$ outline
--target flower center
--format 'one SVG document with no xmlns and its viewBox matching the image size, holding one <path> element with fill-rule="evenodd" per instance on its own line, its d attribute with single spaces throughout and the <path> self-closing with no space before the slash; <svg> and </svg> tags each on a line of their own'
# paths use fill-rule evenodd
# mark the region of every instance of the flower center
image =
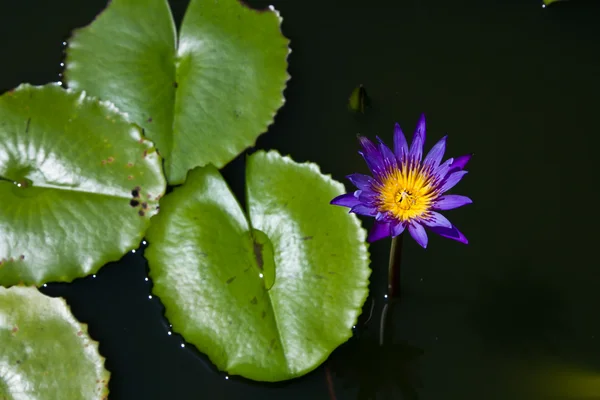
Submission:
<svg viewBox="0 0 600 400">
<path fill-rule="evenodd" d="M 403 189 L 396 193 L 395 200 L 399 208 L 403 210 L 410 210 L 412 206 L 416 206 L 418 198 L 414 195 L 409 190 Z"/>
<path fill-rule="evenodd" d="M 430 210 L 432 203 L 438 195 L 436 186 L 432 181 L 431 177 L 428 171 L 424 171 L 418 166 L 411 168 L 402 165 L 401 168 L 396 168 L 389 171 L 381 180 L 375 189 L 379 192 L 378 205 L 379 211 L 390 214 L 394 217 L 402 221 L 409 221 L 426 215 Z"/>
</svg>

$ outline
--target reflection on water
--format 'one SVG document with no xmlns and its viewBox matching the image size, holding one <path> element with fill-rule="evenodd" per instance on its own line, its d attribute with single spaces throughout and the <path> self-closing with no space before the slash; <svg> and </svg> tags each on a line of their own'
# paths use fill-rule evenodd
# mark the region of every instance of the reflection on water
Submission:
<svg viewBox="0 0 600 400">
<path fill-rule="evenodd" d="M 382 320 L 383 306 L 378 304 L 378 313 L 373 313 L 375 303 L 372 299 L 371 313 L 363 314 L 356 327 L 355 334 L 351 340 L 336 351 L 327 362 L 327 368 L 331 369 L 336 377 L 343 382 L 344 387 L 354 388 L 357 392 L 356 400 L 396 399 L 411 400 L 419 400 L 418 389 L 422 384 L 418 371 L 418 362 L 424 351 L 402 340 L 397 340 L 391 330 L 393 325 Z"/>
</svg>

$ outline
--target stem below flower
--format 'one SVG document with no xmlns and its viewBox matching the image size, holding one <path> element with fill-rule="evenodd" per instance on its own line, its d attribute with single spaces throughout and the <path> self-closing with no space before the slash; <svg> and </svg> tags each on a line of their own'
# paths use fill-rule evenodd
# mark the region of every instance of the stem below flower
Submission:
<svg viewBox="0 0 600 400">
<path fill-rule="evenodd" d="M 400 272 L 402 253 L 402 243 L 403 233 L 398 236 L 392 238 L 389 261 L 388 272 L 387 299 L 390 300 L 395 300 L 400 298 Z"/>
<path fill-rule="evenodd" d="M 387 317 L 389 312 L 390 314 L 393 305 L 397 304 L 400 299 L 400 272 L 402 253 L 402 242 L 403 234 L 400 234 L 399 236 L 392 238 L 388 270 L 388 280 L 386 301 L 382 308 L 380 320 L 380 336 L 379 344 L 382 346 L 389 343 L 393 336 L 392 331 L 391 319 Z"/>
</svg>

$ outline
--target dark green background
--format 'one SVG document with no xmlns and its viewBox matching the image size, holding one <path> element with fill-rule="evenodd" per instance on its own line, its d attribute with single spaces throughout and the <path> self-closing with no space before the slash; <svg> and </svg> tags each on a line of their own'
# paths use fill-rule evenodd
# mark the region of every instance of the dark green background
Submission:
<svg viewBox="0 0 600 400">
<path fill-rule="evenodd" d="M 297 161 L 314 161 L 340 181 L 349 173 L 368 171 L 357 153 L 356 134 L 378 135 L 391 144 L 393 123 L 398 121 L 411 135 L 420 112 L 428 115 L 428 148 L 444 134 L 449 134 L 448 154 L 454 156 L 475 151 L 467 176 L 454 192 L 471 196 L 475 204 L 446 213 L 471 241 L 468 246 L 433 236 L 426 251 L 406 240 L 402 280 L 403 302 L 393 315 L 396 339 L 424 349 L 416 371 L 423 380 L 420 399 L 600 399 L 600 382 L 595 396 L 585 398 L 575 386 L 571 395 L 546 395 L 534 391 L 533 371 L 543 364 L 570 371 L 576 368 L 600 380 L 599 263 L 596 254 L 599 221 L 597 207 L 600 82 L 600 6 L 597 2 L 576 0 L 542 9 L 541 0 L 455 0 L 323 1 L 272 0 L 284 18 L 283 31 L 291 40 L 290 73 L 292 78 L 285 93 L 287 101 L 268 133 L 259 138 L 257 147 L 289 154 Z M 49 284 L 44 293 L 65 296 L 76 317 L 87 324 L 112 374 L 110 400 L 201 399 L 329 399 L 323 367 L 294 382 L 268 386 L 223 378 L 198 352 L 180 346 L 182 337 L 170 335 L 159 300 L 149 298 L 151 283 L 145 281 L 147 270 L 139 251 L 103 268 L 95 278 L 81 279 L 72 284 Z M 2 92 L 25 82 L 40 84 L 60 80 L 63 42 L 73 28 L 88 24 L 105 6 L 105 0 L 15 1 L 0 1 L 0 88 Z M 371 245 L 373 265 L 372 294 L 380 300 L 384 293 L 389 239 Z M 372 99 L 372 107 L 363 117 L 349 113 L 346 109 L 349 92 L 362 82 Z M 226 167 L 224 173 L 238 196 L 243 194 L 243 155 Z M 335 379 L 337 399 L 356 399 L 356 391 Z M 175 17 L 179 24 L 188 1 L 171 1 Z M 366 360 L 348 360 L 345 365 L 362 365 Z M 254 6 L 262 8 L 270 3 L 252 0 Z"/>
</svg>

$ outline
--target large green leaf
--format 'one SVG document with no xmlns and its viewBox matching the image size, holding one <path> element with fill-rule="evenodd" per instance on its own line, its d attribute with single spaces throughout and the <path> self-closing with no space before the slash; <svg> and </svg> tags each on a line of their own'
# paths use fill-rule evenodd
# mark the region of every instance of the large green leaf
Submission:
<svg viewBox="0 0 600 400">
<path fill-rule="evenodd" d="M 303 375 L 321 364 L 335 348 L 348 339 L 366 297 L 370 272 L 365 232 L 357 218 L 343 210 L 329 205 L 330 200 L 345 191 L 343 185 L 321 174 L 315 164 L 299 164 L 274 152 L 259 152 L 249 157 L 247 169 L 248 204 L 252 227 L 216 168 L 212 166 L 194 169 L 189 173 L 186 183 L 161 200 L 161 213 L 153 218 L 147 237 L 150 243 L 145 252 L 154 284 L 153 292 L 160 297 L 166 308 L 166 315 L 175 330 L 210 357 L 219 369 L 255 380 L 278 381 Z"/>
<path fill-rule="evenodd" d="M 140 128 L 131 124 L 110 104 L 95 100 L 53 84 L 39 87 L 22 85 L 13 91 L 0 96 L 0 285 L 9 286 L 21 282 L 38 285 L 48 281 L 69 281 L 95 272 L 107 262 L 119 259 L 126 252 L 138 246 L 165 190 L 166 184 L 161 167 L 161 160 L 150 142 L 144 139 Z"/>
<path fill-rule="evenodd" d="M 98 354 L 98 344 L 87 335 L 87 327 L 76 320 L 63 299 L 45 296 L 32 287 L 13 286 L 10 290 L 0 286 L 0 400 L 85 400 L 107 399 L 109 374 L 104 368 L 104 358 Z"/>
<path fill-rule="evenodd" d="M 255 11 L 234 0 L 191 0 L 178 39 L 172 17 L 166 0 L 113 0 L 105 11 L 90 25 L 75 32 L 68 45 L 65 72 L 66 81 L 70 88 L 83 89 L 94 95 L 111 101 L 128 114 L 132 120 L 144 128 L 148 137 L 154 141 L 165 161 L 165 171 L 170 184 L 182 184 L 189 169 L 211 163 L 220 168 L 253 143 L 272 121 L 275 114 L 284 101 L 282 92 L 289 77 L 286 71 L 289 41 L 281 34 L 279 14 L 273 10 Z"/>
</svg>

